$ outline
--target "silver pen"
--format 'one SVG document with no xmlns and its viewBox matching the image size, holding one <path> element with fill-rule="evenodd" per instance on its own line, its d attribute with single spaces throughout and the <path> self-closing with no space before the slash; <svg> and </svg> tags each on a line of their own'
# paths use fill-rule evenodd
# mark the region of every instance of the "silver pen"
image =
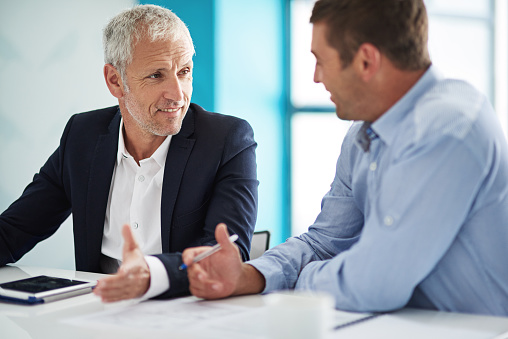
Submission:
<svg viewBox="0 0 508 339">
<path fill-rule="evenodd" d="M 221 248 L 220 244 L 219 243 L 215 245 L 210 249 L 198 255 L 193 259 L 192 263 L 196 263 L 220 250 Z M 238 234 L 234 234 L 229 237 L 230 242 L 235 242 L 238 238 Z M 179 270 L 183 270 L 187 268 L 188 267 L 184 262 L 183 264 L 179 266 Z"/>
</svg>

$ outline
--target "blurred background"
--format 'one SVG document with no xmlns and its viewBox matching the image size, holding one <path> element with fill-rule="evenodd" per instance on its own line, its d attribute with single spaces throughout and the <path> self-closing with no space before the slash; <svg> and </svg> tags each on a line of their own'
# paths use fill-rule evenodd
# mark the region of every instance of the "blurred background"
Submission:
<svg viewBox="0 0 508 339">
<path fill-rule="evenodd" d="M 270 230 L 272 247 L 289 237 L 305 231 L 319 213 L 321 198 L 328 190 L 333 178 L 342 140 L 351 123 L 336 118 L 328 95 L 322 85 L 313 83 L 314 58 L 310 52 L 311 26 L 308 22 L 314 0 L 167 0 L 140 3 L 153 3 L 173 10 L 188 26 L 196 46 L 193 101 L 208 110 L 241 117 L 249 121 L 253 128 L 258 145 L 259 212 L 256 230 Z M 102 30 L 108 20 L 122 10 L 139 3 L 132 0 L 16 0 L 0 0 L 0 211 L 5 210 L 19 195 L 56 147 L 66 122 L 72 114 L 118 104 L 116 99 L 111 96 L 103 80 Z M 508 127 L 507 98 L 507 26 L 508 8 L 506 0 L 425 0 L 429 16 L 429 48 L 433 62 L 446 76 L 468 80 L 487 96 L 496 110 L 505 133 Z M 22 258 L 20 264 L 69 269 L 74 269 L 72 222 L 70 218 L 56 233 Z"/>
</svg>

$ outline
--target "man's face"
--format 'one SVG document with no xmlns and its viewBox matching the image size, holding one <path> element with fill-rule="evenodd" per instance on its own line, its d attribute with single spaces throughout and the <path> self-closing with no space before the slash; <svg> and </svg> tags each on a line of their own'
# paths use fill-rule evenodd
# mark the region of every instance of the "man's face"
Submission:
<svg viewBox="0 0 508 339">
<path fill-rule="evenodd" d="M 358 115 L 362 97 L 361 82 L 354 70 L 351 64 L 343 68 L 338 51 L 329 45 L 326 37 L 327 29 L 326 24 L 317 22 L 313 26 L 311 50 L 316 58 L 316 63 L 314 77 L 315 83 L 323 83 L 326 89 L 331 95 L 330 99 L 336 106 L 336 113 L 339 118 L 345 120 L 360 120 Z"/>
<path fill-rule="evenodd" d="M 161 136 L 174 135 L 179 132 L 190 103 L 192 92 L 193 47 L 187 38 L 183 37 L 172 41 L 158 41 L 152 42 L 146 38 L 142 38 L 134 47 L 132 62 L 126 68 L 126 83 L 129 89 L 124 91 L 123 101 L 127 112 L 123 112 L 126 129 L 133 129 L 136 134 Z M 130 117 L 124 115 L 129 113 Z"/>
</svg>

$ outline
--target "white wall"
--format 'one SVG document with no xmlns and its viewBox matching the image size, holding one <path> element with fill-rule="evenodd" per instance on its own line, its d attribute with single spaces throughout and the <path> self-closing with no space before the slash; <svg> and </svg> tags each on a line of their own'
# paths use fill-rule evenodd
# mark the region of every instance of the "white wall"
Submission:
<svg viewBox="0 0 508 339">
<path fill-rule="evenodd" d="M 0 0 L 0 211 L 4 210 L 22 191 L 57 146 L 64 127 L 71 114 L 112 105 L 118 103 L 109 93 L 103 79 L 102 29 L 109 19 L 123 9 L 132 6 L 134 0 L 98 0 L 76 1 L 54 0 L 18 0 L 14 1 Z M 54 236 L 43 242 L 21 259 L 20 264 L 70 269 L 74 269 L 74 251 L 70 218 Z"/>
</svg>

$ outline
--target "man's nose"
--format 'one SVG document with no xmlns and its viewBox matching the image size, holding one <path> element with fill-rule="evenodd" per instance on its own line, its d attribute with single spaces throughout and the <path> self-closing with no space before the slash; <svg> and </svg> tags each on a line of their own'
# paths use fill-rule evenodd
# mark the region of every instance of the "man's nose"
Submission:
<svg viewBox="0 0 508 339">
<path fill-rule="evenodd" d="M 180 80 L 177 76 L 172 77 L 168 78 L 164 85 L 165 86 L 164 91 L 164 97 L 173 101 L 183 101 L 184 97 Z"/>
<path fill-rule="evenodd" d="M 313 81 L 316 83 L 320 83 L 321 81 L 321 73 L 316 66 L 314 73 Z"/>
</svg>

